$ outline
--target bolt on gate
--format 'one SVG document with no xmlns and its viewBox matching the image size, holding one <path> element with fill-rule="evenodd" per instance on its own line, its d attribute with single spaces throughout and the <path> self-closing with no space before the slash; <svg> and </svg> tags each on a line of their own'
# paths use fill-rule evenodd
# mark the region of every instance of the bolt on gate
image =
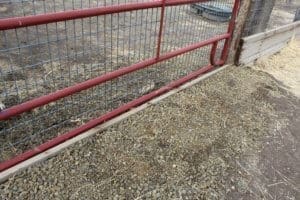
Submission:
<svg viewBox="0 0 300 200">
<path fill-rule="evenodd" d="M 87 1 L 77 0 L 57 1 L 34 0 L 26 1 L 7 0 L 0 2 L 0 101 L 6 108 L 0 112 L 0 172 L 59 144 L 156 97 L 215 68 L 224 65 L 228 56 L 231 39 L 239 6 L 241 0 L 216 0 L 212 1 L 198 0 L 125 0 Z M 212 12 L 213 8 L 231 10 L 231 18 L 225 21 L 217 21 L 204 17 L 208 15 L 215 17 L 220 13 Z M 204 5 L 207 9 L 201 12 L 207 13 L 192 12 L 193 4 Z"/>
</svg>

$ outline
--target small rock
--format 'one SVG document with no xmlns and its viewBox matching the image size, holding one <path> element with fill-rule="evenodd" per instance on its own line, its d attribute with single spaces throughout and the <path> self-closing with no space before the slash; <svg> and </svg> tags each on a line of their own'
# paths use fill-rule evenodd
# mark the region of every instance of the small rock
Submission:
<svg viewBox="0 0 300 200">
<path fill-rule="evenodd" d="M 5 12 L 9 9 L 7 7 L 3 6 L 0 7 L 0 12 Z"/>
</svg>

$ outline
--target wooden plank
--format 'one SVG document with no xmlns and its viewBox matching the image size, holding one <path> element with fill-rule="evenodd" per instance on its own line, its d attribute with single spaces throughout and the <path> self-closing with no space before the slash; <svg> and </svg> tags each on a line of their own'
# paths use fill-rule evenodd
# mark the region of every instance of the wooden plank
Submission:
<svg viewBox="0 0 300 200">
<path fill-rule="evenodd" d="M 56 155 L 65 149 L 78 142 L 82 140 L 92 136 L 98 133 L 103 131 L 109 127 L 126 119 L 132 115 L 137 113 L 143 110 L 152 105 L 158 104 L 164 99 L 179 92 L 188 88 L 194 85 L 227 68 L 229 65 L 218 68 L 213 71 L 203 75 L 181 86 L 170 91 L 169 92 L 154 99 L 119 116 L 109 121 L 71 139 L 46 151 L 16 165 L 0 173 L 0 183 L 1 183 L 14 176 L 29 167 L 33 165 L 46 160 Z"/>
<path fill-rule="evenodd" d="M 258 53 L 261 53 L 268 50 L 268 49 L 273 47 L 280 43 L 286 43 L 291 40 L 292 36 L 293 35 L 288 35 L 290 36 L 281 37 L 283 38 L 278 38 L 278 40 L 271 40 L 263 42 L 262 42 L 259 44 L 253 44 L 253 46 L 249 46 L 242 49 L 242 53 L 240 59 L 242 60 L 246 59 L 251 56 Z"/>
<path fill-rule="evenodd" d="M 238 65 L 251 63 L 260 57 L 265 56 L 269 56 L 279 51 L 287 45 L 290 40 L 294 37 L 300 37 L 300 22 L 296 22 L 291 24 L 280 27 L 269 31 L 244 38 L 242 40 L 240 49 L 241 49 L 238 61 Z"/>
<path fill-rule="evenodd" d="M 256 54 L 263 54 L 264 51 L 268 51 L 268 49 L 272 48 L 278 44 L 282 44 L 283 43 L 287 44 L 292 38 L 293 37 L 293 33 L 289 32 L 284 32 L 286 33 L 282 33 L 271 38 L 265 39 L 267 40 L 257 42 L 252 45 L 246 44 L 248 45 L 242 48 L 242 53 L 240 59 L 243 60 L 244 60 Z"/>
<path fill-rule="evenodd" d="M 259 39 L 256 41 L 252 41 L 250 42 L 244 41 L 243 49 L 248 49 L 250 47 L 254 48 L 256 45 L 256 49 L 257 47 L 264 48 L 264 46 L 262 46 L 263 43 L 267 43 L 269 40 L 271 44 L 275 42 L 284 40 L 286 38 L 291 38 L 291 37 L 296 34 L 292 31 L 288 31 L 286 32 L 282 32 L 272 36 L 273 37 L 262 38 L 264 39 Z M 265 45 L 267 44 L 263 44 Z"/>
<path fill-rule="evenodd" d="M 255 54 L 249 57 L 244 59 L 243 62 L 244 65 L 249 65 L 247 64 L 252 63 L 259 58 L 263 57 L 270 56 L 278 52 L 287 45 L 288 42 L 284 43 L 282 43 L 278 44 L 271 48 L 270 48 L 266 51 Z"/>
<path fill-rule="evenodd" d="M 298 26 L 297 28 L 296 26 L 295 32 L 295 36 L 296 38 L 300 38 L 300 26 Z"/>
<path fill-rule="evenodd" d="M 255 54 L 245 58 L 244 57 L 243 64 L 246 64 L 252 61 L 254 61 L 261 57 L 268 56 L 270 56 L 278 52 L 287 45 L 288 42 L 283 42 L 285 43 L 281 43 L 277 44 L 271 48 L 268 49 L 268 50 L 261 52 L 259 52 Z"/>
<path fill-rule="evenodd" d="M 300 20 L 299 22 L 295 22 L 290 24 L 279 27 L 265 32 L 252 35 L 248 37 L 243 38 L 244 41 L 247 42 L 251 42 L 259 40 L 269 38 L 267 37 L 272 37 L 272 36 L 277 34 L 279 33 L 286 32 L 294 30 L 298 27 L 300 27 Z"/>
</svg>

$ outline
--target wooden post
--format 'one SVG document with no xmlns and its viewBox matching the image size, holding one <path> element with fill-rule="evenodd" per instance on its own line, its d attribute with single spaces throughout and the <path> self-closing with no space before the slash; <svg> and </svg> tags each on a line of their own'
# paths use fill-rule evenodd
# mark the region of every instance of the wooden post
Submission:
<svg viewBox="0 0 300 200">
<path fill-rule="evenodd" d="M 248 18 L 246 26 L 247 28 L 247 33 L 243 35 L 246 36 L 247 36 L 265 31 L 268 25 L 269 20 L 274 7 L 275 3 L 276 0 L 252 0 L 250 11 L 251 9 L 251 11 L 248 16 Z"/>
<path fill-rule="evenodd" d="M 231 44 L 229 56 L 227 62 L 228 63 L 234 63 L 235 59 L 236 52 L 238 51 L 239 44 L 243 34 L 245 25 L 250 11 L 251 1 L 247 0 L 241 0 L 241 3 L 238 16 L 237 16 L 235 28 L 233 35 L 232 43 Z"/>
</svg>

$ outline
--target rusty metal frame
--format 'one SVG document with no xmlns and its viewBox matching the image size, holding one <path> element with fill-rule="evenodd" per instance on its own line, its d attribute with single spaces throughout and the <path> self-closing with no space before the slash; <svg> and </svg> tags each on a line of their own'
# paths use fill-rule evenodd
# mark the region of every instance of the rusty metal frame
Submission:
<svg viewBox="0 0 300 200">
<path fill-rule="evenodd" d="M 20 17 L 4 19 L 0 19 L 0 30 L 16 29 L 17 28 L 62 21 L 81 18 L 110 14 L 142 9 L 155 8 L 161 7 L 161 16 L 157 50 L 156 57 L 145 60 L 130 66 L 124 67 L 100 76 L 57 91 L 6 109 L 0 112 L 0 121 L 5 120 L 57 100 L 104 83 L 108 81 L 147 67 L 149 67 L 155 64 L 186 53 L 208 45 L 212 45 L 210 56 L 210 65 L 202 68 L 157 90 L 132 101 L 95 119 L 92 120 L 83 125 L 57 137 L 31 150 L 25 152 L 9 160 L 0 163 L 0 172 L 49 149 L 57 145 L 105 122 L 123 113 L 173 89 L 213 69 L 217 66 L 225 65 L 228 55 L 236 18 L 239 8 L 241 0 L 235 0 L 231 19 L 227 33 L 213 37 L 207 40 L 199 42 L 177 50 L 166 53 L 161 56 L 160 51 L 162 36 L 164 16 L 164 11 L 166 6 L 173 6 L 208 1 L 206 0 L 161 0 L 148 2 L 117 5 L 96 8 L 92 8 L 79 10 L 75 10 L 31 16 Z M 224 40 L 225 41 L 220 60 L 215 60 L 215 56 L 218 42 Z"/>
</svg>

